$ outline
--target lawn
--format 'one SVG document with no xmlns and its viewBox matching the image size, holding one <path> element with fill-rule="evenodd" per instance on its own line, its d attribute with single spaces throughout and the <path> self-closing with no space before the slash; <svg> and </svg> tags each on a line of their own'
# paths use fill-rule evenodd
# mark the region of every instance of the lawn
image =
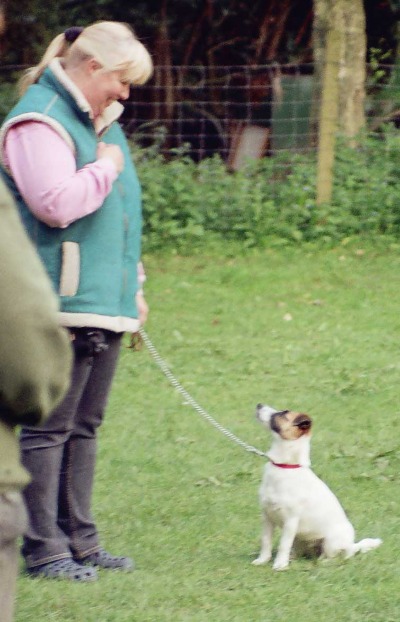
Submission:
<svg viewBox="0 0 400 622">
<path fill-rule="evenodd" d="M 145 330 L 167 367 L 188 393 L 179 392 L 166 378 L 146 347 L 137 352 L 124 347 L 105 423 L 101 429 L 94 508 L 105 546 L 114 553 L 132 554 L 138 567 L 132 575 L 101 571 L 99 582 L 84 585 L 27 578 L 22 572 L 19 580 L 16 622 L 316 622 L 398 622 L 400 611 L 399 467 L 400 283 L 400 247 L 377 242 L 374 246 L 358 242 L 331 249 L 270 249 L 242 254 L 228 248 L 192 257 L 148 256 L 146 294 L 152 311 Z M 259 547 L 260 521 L 257 495 L 264 459 L 228 438 L 197 412 L 187 399 L 187 393 L 211 416 L 246 443 L 265 451 L 269 440 L 254 417 L 257 402 L 308 412 L 315 420 L 312 450 L 313 468 L 338 495 L 360 537 L 382 537 L 383 545 L 375 551 L 345 561 L 294 560 L 287 572 L 273 572 L 270 564 L 260 567 L 251 566 Z"/>
</svg>

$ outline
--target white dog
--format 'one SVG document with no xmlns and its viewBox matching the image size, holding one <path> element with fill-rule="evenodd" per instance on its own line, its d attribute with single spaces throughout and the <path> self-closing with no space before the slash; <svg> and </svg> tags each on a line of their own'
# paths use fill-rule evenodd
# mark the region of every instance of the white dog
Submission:
<svg viewBox="0 0 400 622">
<path fill-rule="evenodd" d="M 271 560 L 273 531 L 276 526 L 282 530 L 277 554 L 273 564 L 274 570 L 282 570 L 288 567 L 292 548 L 301 553 L 318 553 L 323 557 L 330 558 L 342 553 L 346 559 L 360 551 L 364 553 L 381 545 L 381 540 L 368 538 L 356 543 L 354 530 L 338 500 L 325 483 L 314 474 L 310 467 L 310 445 L 312 420 L 308 415 L 290 411 L 277 411 L 260 403 L 256 410 L 257 419 L 272 432 L 273 442 L 267 454 L 270 460 L 266 465 L 259 493 L 263 517 L 262 541 L 260 554 L 252 563 L 259 566 Z"/>
</svg>

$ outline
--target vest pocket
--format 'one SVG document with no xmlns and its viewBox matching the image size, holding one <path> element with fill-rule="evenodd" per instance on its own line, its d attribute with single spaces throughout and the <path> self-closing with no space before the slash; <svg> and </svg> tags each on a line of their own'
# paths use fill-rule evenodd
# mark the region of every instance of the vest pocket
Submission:
<svg viewBox="0 0 400 622">
<path fill-rule="evenodd" d="M 62 256 L 60 280 L 59 291 L 60 296 L 75 296 L 78 290 L 80 273 L 80 252 L 79 243 L 67 241 L 62 243 Z"/>
</svg>

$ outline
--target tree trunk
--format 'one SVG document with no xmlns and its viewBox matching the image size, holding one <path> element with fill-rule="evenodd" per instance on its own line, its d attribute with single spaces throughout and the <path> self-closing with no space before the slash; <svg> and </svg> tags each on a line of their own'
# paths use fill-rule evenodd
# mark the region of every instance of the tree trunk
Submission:
<svg viewBox="0 0 400 622">
<path fill-rule="evenodd" d="M 353 138 L 365 126 L 365 112 L 364 108 L 365 96 L 366 61 L 366 24 L 363 0 L 314 0 L 314 15 L 313 38 L 316 83 L 321 84 L 322 76 L 326 53 L 326 40 L 328 28 L 334 25 L 340 36 L 340 49 L 338 57 L 339 107 L 340 129 L 347 137 Z"/>
<path fill-rule="evenodd" d="M 162 103 L 159 107 L 160 118 L 169 124 L 173 117 L 175 103 L 174 92 L 174 82 L 172 70 L 171 47 L 171 42 L 169 37 L 168 24 L 168 0 L 163 0 L 160 10 L 160 23 L 155 44 L 155 63 L 156 67 L 155 75 L 155 79 L 157 86 L 163 94 Z"/>
<path fill-rule="evenodd" d="M 324 49 L 325 53 L 324 66 L 322 72 L 322 90 L 319 114 L 319 130 L 317 180 L 317 204 L 330 203 L 332 194 L 333 182 L 333 172 L 336 138 L 338 127 L 339 96 L 338 61 L 342 45 L 342 37 L 339 23 L 332 12 L 332 18 L 326 34 Z"/>
<path fill-rule="evenodd" d="M 344 35 L 344 40 L 339 75 L 339 106 L 341 122 L 341 128 L 346 136 L 351 138 L 357 135 L 365 125 L 365 112 L 364 108 L 365 98 L 366 58 L 366 24 L 363 0 L 342 0 L 341 18 Z"/>
</svg>

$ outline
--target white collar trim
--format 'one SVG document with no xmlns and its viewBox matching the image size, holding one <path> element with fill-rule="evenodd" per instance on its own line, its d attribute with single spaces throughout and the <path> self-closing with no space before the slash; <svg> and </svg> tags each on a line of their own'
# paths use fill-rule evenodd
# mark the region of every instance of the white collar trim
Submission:
<svg viewBox="0 0 400 622">
<path fill-rule="evenodd" d="M 96 131 L 99 134 L 106 128 L 119 118 L 123 111 L 123 105 L 116 101 L 111 104 L 105 109 L 100 117 L 94 121 L 93 112 L 89 103 L 81 91 L 69 77 L 62 66 L 60 58 L 55 58 L 49 63 L 49 67 L 59 81 L 72 96 L 81 110 L 87 113 L 94 123 Z"/>
</svg>

